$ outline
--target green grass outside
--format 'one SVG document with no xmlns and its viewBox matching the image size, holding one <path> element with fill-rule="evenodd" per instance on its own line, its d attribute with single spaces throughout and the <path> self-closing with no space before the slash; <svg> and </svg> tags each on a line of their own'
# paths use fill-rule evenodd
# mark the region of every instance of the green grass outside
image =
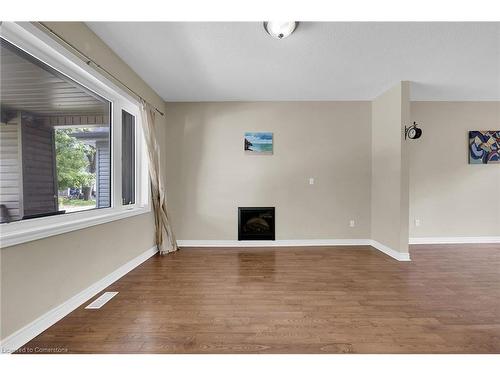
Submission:
<svg viewBox="0 0 500 375">
<path fill-rule="evenodd" d="M 59 205 L 68 206 L 94 206 L 96 205 L 96 201 L 92 199 L 91 200 L 71 199 L 60 197 L 59 198 Z"/>
</svg>

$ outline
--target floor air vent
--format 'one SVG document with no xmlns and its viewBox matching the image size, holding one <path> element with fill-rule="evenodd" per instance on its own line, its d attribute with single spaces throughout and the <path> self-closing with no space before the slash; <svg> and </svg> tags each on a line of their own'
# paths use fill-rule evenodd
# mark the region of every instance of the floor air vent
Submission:
<svg viewBox="0 0 500 375">
<path fill-rule="evenodd" d="M 117 292 L 105 292 L 105 293 L 92 302 L 92 303 L 85 307 L 85 309 L 99 309 L 110 300 L 119 293 Z"/>
</svg>

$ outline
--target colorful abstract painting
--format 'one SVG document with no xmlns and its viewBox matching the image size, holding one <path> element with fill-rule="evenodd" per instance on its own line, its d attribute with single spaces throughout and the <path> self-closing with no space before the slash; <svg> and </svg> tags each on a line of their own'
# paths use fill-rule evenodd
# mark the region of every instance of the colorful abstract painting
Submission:
<svg viewBox="0 0 500 375">
<path fill-rule="evenodd" d="M 500 163 L 500 130 L 495 131 L 469 131 L 469 164 L 481 164 Z"/>
<path fill-rule="evenodd" d="M 269 132 L 246 132 L 244 138 L 244 149 L 246 153 L 259 154 L 273 154 L 273 133 Z"/>
</svg>

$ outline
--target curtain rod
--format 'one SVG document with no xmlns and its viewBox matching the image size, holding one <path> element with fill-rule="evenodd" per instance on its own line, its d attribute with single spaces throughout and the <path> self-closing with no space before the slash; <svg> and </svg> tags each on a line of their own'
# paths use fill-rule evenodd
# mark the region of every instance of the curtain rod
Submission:
<svg viewBox="0 0 500 375">
<path fill-rule="evenodd" d="M 157 112 L 162 116 L 165 114 L 157 108 L 155 106 L 148 102 L 140 95 L 120 80 L 114 75 L 100 65 L 94 60 L 87 55 L 79 49 L 65 39 L 49 27 L 42 22 L 37 22 L 39 24 L 65 44 L 75 51 L 84 58 L 87 65 L 93 64 L 96 67 L 104 72 L 125 88 L 135 96 L 141 100 L 151 105 L 155 110 Z"/>
</svg>

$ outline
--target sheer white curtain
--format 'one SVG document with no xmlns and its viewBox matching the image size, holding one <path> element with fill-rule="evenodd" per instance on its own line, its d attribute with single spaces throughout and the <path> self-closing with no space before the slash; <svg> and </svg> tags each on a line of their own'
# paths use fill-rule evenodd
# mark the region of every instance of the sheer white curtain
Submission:
<svg viewBox="0 0 500 375">
<path fill-rule="evenodd" d="M 155 126 L 155 109 L 143 100 L 142 103 L 142 120 L 143 130 L 147 146 L 149 162 L 149 171 L 151 183 L 152 199 L 155 221 L 155 236 L 157 247 L 161 255 L 179 250 L 169 222 L 165 192 L 162 180 L 162 174 L 160 166 L 160 151 L 156 135 Z"/>
</svg>

